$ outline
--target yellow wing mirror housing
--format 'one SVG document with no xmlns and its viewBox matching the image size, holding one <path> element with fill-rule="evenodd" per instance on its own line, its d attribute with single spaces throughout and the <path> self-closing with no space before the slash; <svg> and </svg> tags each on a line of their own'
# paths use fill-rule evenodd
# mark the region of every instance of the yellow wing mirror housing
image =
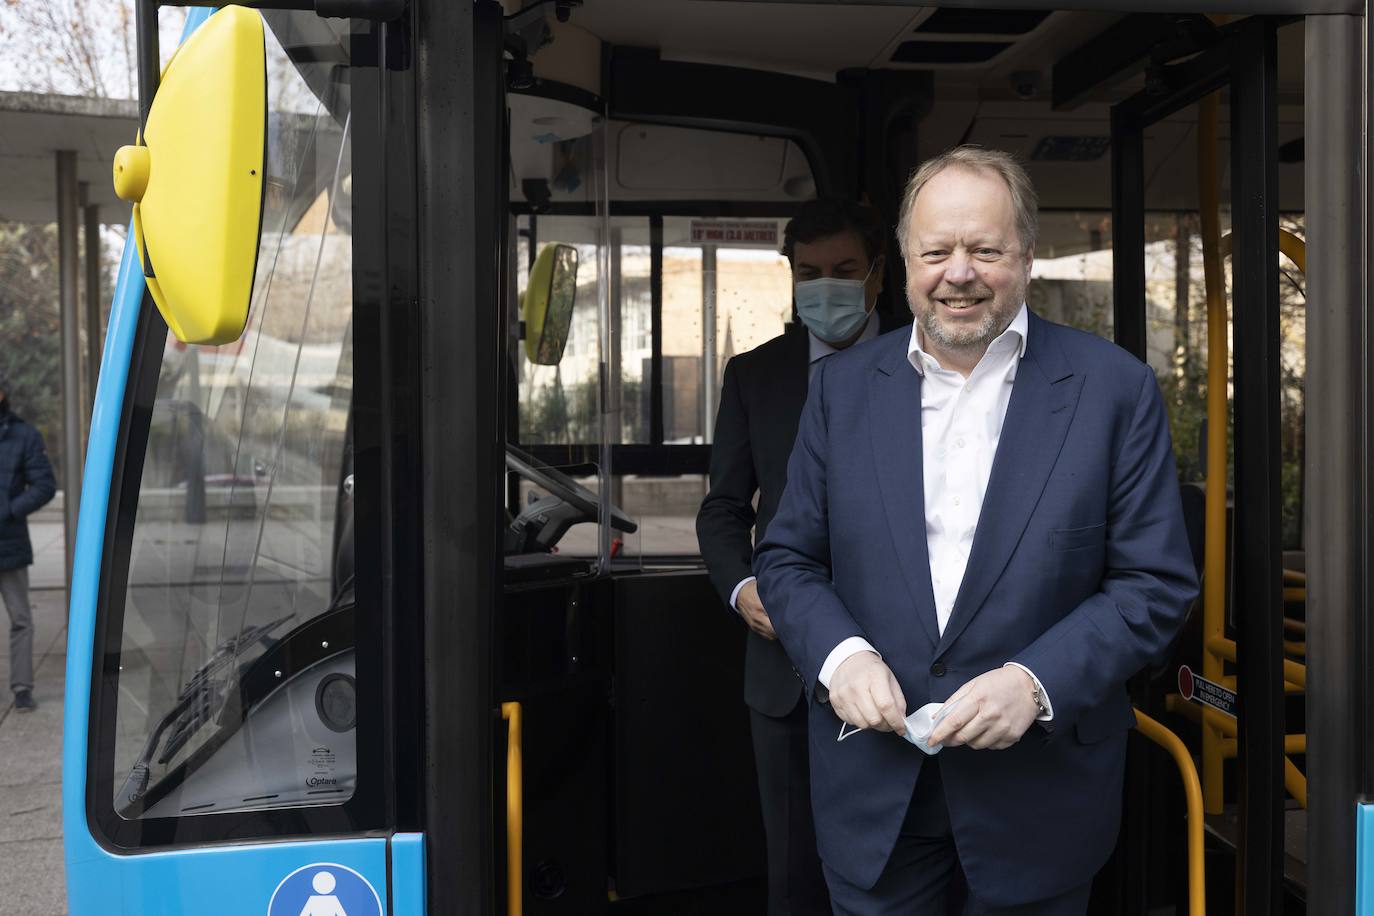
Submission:
<svg viewBox="0 0 1374 916">
<path fill-rule="evenodd" d="M 117 196 L 133 204 L 133 230 L 149 291 L 170 330 L 181 342 L 214 346 L 239 339 L 247 323 L 261 230 L 266 134 L 266 79 L 264 26 L 259 12 L 228 5 L 211 16 L 172 56 L 151 105 L 142 137 L 117 152 L 112 169 Z"/>
<path fill-rule="evenodd" d="M 524 344 L 527 358 L 537 365 L 557 365 L 561 360 L 569 334 L 577 289 L 578 251 L 571 245 L 556 243 L 545 246 L 536 258 L 522 302 L 522 319 L 525 329 Z"/>
</svg>

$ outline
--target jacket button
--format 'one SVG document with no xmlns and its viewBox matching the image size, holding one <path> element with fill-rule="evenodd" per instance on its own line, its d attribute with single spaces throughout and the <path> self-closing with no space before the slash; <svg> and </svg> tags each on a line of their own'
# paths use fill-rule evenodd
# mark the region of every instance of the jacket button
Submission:
<svg viewBox="0 0 1374 916">
<path fill-rule="evenodd" d="M 931 665 L 930 672 L 932 676 L 939 677 L 943 677 L 946 672 L 946 666 L 941 662 L 936 662 Z"/>
</svg>

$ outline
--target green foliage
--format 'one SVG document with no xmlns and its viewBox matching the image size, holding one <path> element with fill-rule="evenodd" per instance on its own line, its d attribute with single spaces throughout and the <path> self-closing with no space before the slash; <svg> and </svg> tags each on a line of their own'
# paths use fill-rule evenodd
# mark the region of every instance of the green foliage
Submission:
<svg viewBox="0 0 1374 916">
<path fill-rule="evenodd" d="M 582 444 L 599 442 L 601 438 L 597 383 L 590 379 L 568 385 L 562 384 L 561 375 L 556 374 L 553 384 L 523 392 L 519 406 L 521 442 L 525 444 Z M 644 391 L 640 379 L 623 379 L 621 387 L 621 442 L 648 442 L 648 418 L 643 401 Z"/>
</svg>

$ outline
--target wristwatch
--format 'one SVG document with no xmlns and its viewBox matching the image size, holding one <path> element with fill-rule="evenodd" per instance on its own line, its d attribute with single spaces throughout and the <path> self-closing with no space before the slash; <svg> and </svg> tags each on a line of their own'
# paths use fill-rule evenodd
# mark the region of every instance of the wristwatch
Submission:
<svg viewBox="0 0 1374 916">
<path fill-rule="evenodd" d="M 1037 708 L 1037 718 L 1045 716 L 1049 714 L 1049 709 L 1045 701 L 1045 697 L 1041 686 L 1037 679 L 1031 676 L 1032 684 L 1032 700 Z"/>
</svg>

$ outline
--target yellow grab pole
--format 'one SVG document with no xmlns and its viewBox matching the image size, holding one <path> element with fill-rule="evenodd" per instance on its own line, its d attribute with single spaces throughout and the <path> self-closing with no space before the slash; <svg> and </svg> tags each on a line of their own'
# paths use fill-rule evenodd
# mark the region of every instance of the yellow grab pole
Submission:
<svg viewBox="0 0 1374 916">
<path fill-rule="evenodd" d="M 1195 765 L 1187 749 L 1176 734 L 1138 709 L 1135 711 L 1138 730 L 1146 737 L 1169 752 L 1177 765 L 1184 783 L 1187 808 L 1189 897 L 1189 916 L 1205 916 L 1206 907 L 1204 855 L 1203 795 Z"/>
<path fill-rule="evenodd" d="M 1278 233 L 1279 247 L 1280 253 L 1288 257 L 1299 269 L 1305 276 L 1305 241 L 1287 229 L 1279 228 Z M 1232 234 L 1228 233 L 1220 238 L 1220 251 L 1223 258 L 1230 257 L 1232 252 Z M 1284 581 L 1286 582 L 1295 577 L 1305 584 L 1306 579 L 1305 574 L 1299 571 L 1284 569 Z"/>
<path fill-rule="evenodd" d="M 507 749 L 507 787 L 506 830 L 507 834 L 508 916 L 520 916 L 523 912 L 523 769 L 521 719 L 521 704 L 517 702 L 506 702 L 501 705 L 502 717 L 508 724 Z"/>
<path fill-rule="evenodd" d="M 1199 101 L 1198 151 L 1197 167 L 1200 201 L 1199 210 L 1207 307 L 1208 346 L 1206 491 L 1205 496 L 1205 544 L 1203 590 L 1203 677 L 1219 683 L 1224 673 L 1223 661 L 1209 648 L 1212 641 L 1224 637 L 1224 604 L 1225 600 L 1228 409 L 1228 327 L 1221 260 L 1219 216 L 1220 200 L 1217 171 L 1217 126 L 1218 94 L 1213 92 Z M 1214 727 L 1203 725 L 1203 792 L 1207 814 L 1221 814 L 1223 807 L 1222 758 L 1219 749 L 1220 736 Z"/>
<path fill-rule="evenodd" d="M 1307 782 L 1305 776 L 1296 766 L 1291 759 L 1285 756 L 1284 761 L 1284 782 L 1286 790 L 1296 799 L 1303 808 L 1307 809 Z"/>
<path fill-rule="evenodd" d="M 1234 663 L 1237 657 L 1237 647 L 1235 641 L 1225 638 L 1219 638 L 1206 641 L 1207 655 L 1230 661 Z M 1285 681 L 1304 689 L 1306 684 L 1306 665 L 1289 659 L 1283 659 L 1283 674 Z"/>
</svg>

